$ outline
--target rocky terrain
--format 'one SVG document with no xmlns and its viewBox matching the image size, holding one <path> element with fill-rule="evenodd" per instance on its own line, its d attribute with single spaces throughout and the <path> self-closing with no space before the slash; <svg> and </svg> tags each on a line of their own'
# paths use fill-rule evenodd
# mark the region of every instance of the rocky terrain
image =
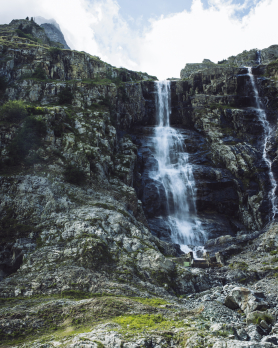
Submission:
<svg viewBox="0 0 278 348">
<path fill-rule="evenodd" d="M 221 267 L 194 268 L 185 266 L 179 246 L 172 243 L 169 233 L 160 223 L 163 205 L 147 173 L 154 163 L 148 145 L 155 123 L 155 77 L 112 66 L 89 54 L 63 48 L 60 43 L 49 39 L 44 29 L 30 20 L 14 20 L 8 25 L 0 26 L 0 147 L 1 151 L 0 186 L 0 346 L 41 347 L 195 347 L 274 347 L 278 345 L 278 282 L 278 225 L 272 217 L 269 195 L 271 185 L 262 149 L 264 129 L 255 110 L 254 94 L 245 65 L 251 65 L 273 134 L 266 148 L 277 180 L 277 103 L 278 45 L 261 51 L 262 64 L 258 65 L 257 49 L 243 53 L 218 64 L 207 61 L 182 70 L 180 79 L 171 82 L 172 124 L 183 132 L 189 159 L 194 166 L 197 211 L 207 233 L 206 250 L 213 256 L 220 251 L 225 259 Z"/>
</svg>

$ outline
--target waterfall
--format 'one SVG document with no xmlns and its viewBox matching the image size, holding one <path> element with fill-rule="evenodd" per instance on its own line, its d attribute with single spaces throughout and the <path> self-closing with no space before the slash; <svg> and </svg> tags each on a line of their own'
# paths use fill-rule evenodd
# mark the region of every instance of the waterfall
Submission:
<svg viewBox="0 0 278 348">
<path fill-rule="evenodd" d="M 205 235 L 200 222 L 197 217 L 195 199 L 195 184 L 192 167 L 189 162 L 189 156 L 186 150 L 183 137 L 180 131 L 170 127 L 171 102 L 170 81 L 160 81 L 155 83 L 156 89 L 156 108 L 157 126 L 155 127 L 154 150 L 154 156 L 158 164 L 157 168 L 151 174 L 152 178 L 163 186 L 166 194 L 166 202 L 167 216 L 162 217 L 171 230 L 171 238 L 173 243 L 180 244 L 182 250 L 186 252 L 191 249 L 187 245 L 196 246 L 204 244 Z"/>
<path fill-rule="evenodd" d="M 272 170 L 272 164 L 270 159 L 268 158 L 267 153 L 267 145 L 270 140 L 271 136 L 271 128 L 266 116 L 266 114 L 264 110 L 261 106 L 261 104 L 257 87 L 255 81 L 254 76 L 252 72 L 252 68 L 248 66 L 248 72 L 254 93 L 256 105 L 256 108 L 259 119 L 261 122 L 263 126 L 264 131 L 263 150 L 263 157 L 269 169 L 269 176 L 271 184 L 271 190 L 269 194 L 269 196 L 272 206 L 272 220 L 274 219 L 277 212 L 277 209 L 275 205 L 275 200 L 276 196 L 275 194 L 277 186 L 277 183 L 274 177 Z M 259 56 L 259 63 L 260 61 L 260 54 Z"/>
</svg>

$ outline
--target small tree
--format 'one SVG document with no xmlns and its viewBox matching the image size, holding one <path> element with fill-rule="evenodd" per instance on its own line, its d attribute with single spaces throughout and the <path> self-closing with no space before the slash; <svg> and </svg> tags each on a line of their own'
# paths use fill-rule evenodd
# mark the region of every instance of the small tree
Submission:
<svg viewBox="0 0 278 348">
<path fill-rule="evenodd" d="M 81 169 L 71 164 L 69 164 L 65 169 L 64 174 L 63 172 L 66 181 L 73 184 L 77 185 L 81 185 L 85 180 L 86 179 L 86 175 L 84 171 Z"/>
<path fill-rule="evenodd" d="M 27 15 L 26 20 L 28 20 L 29 22 L 29 17 Z"/>
<path fill-rule="evenodd" d="M 32 76 L 36 78 L 38 78 L 44 80 L 47 78 L 46 73 L 42 66 L 40 64 L 35 70 L 35 71 Z"/>
<path fill-rule="evenodd" d="M 4 92 L 8 85 L 8 82 L 5 76 L 4 75 L 0 75 L 0 92 Z"/>
<path fill-rule="evenodd" d="M 70 88 L 68 87 L 66 87 L 66 88 L 60 91 L 58 95 L 59 99 L 59 103 L 60 105 L 67 104 L 71 104 L 74 97 L 73 93 L 72 93 Z"/>
<path fill-rule="evenodd" d="M 24 103 L 20 100 L 18 101 L 9 101 L 4 104 L 1 111 L 0 118 L 0 119 L 5 120 L 11 122 L 19 122 L 24 119 L 27 115 L 27 112 Z"/>
<path fill-rule="evenodd" d="M 51 47 L 49 50 L 50 55 L 52 59 L 57 59 L 58 57 L 58 55 L 60 55 L 62 51 L 60 48 L 56 47 Z"/>
<path fill-rule="evenodd" d="M 45 136 L 47 130 L 45 122 L 37 119 L 31 116 L 28 116 L 25 121 L 22 128 L 18 131 L 16 135 L 8 147 L 8 151 L 11 162 L 10 164 L 15 165 L 19 164 L 27 156 L 28 152 L 32 149 L 36 149 L 42 144 L 41 138 Z"/>
</svg>

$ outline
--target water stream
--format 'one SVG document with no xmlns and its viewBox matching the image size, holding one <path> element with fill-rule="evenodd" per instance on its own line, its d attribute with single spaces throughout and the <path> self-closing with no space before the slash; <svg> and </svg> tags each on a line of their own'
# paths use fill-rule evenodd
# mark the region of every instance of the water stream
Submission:
<svg viewBox="0 0 278 348">
<path fill-rule="evenodd" d="M 277 211 L 276 205 L 275 204 L 277 184 L 272 171 L 272 163 L 267 154 L 267 146 L 270 140 L 272 134 L 272 130 L 269 123 L 267 119 L 266 113 L 262 107 L 258 91 L 252 71 L 252 67 L 248 67 L 248 75 L 250 79 L 254 93 L 255 100 L 256 104 L 256 108 L 259 119 L 263 126 L 264 131 L 263 148 L 263 157 L 269 169 L 269 176 L 271 184 L 271 190 L 269 194 L 269 198 L 271 202 L 272 206 L 272 220 L 275 218 Z M 261 62 L 260 53 L 258 59 L 259 65 Z"/>
<path fill-rule="evenodd" d="M 206 238 L 200 222 L 197 217 L 195 199 L 195 184 L 192 167 L 189 162 L 189 156 L 186 150 L 182 133 L 177 129 L 172 128 L 170 124 L 171 102 L 170 81 L 160 81 L 156 83 L 156 108 L 157 126 L 155 127 L 154 146 L 154 157 L 159 165 L 151 173 L 151 178 L 163 185 L 166 195 L 166 202 L 167 216 L 162 217 L 171 230 L 171 238 L 174 243 L 181 245 L 181 249 L 185 252 L 193 249 L 187 246 L 199 246 L 203 245 Z M 199 248 L 194 248 L 195 251 Z"/>
</svg>

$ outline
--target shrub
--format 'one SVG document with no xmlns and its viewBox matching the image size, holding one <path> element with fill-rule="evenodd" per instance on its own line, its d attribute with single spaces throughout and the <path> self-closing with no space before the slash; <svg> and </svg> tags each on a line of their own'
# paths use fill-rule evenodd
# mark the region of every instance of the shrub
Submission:
<svg viewBox="0 0 278 348">
<path fill-rule="evenodd" d="M 26 34 L 32 34 L 32 27 L 31 25 L 27 25 L 24 29 L 22 24 L 20 24 L 18 28 L 19 30 Z"/>
<path fill-rule="evenodd" d="M 218 61 L 217 65 L 218 64 L 224 64 L 228 62 L 225 58 L 224 60 Z"/>
<path fill-rule="evenodd" d="M 24 119 L 27 115 L 27 113 L 26 108 L 24 104 L 21 100 L 17 101 L 9 101 L 4 104 L 1 111 L 1 119 L 4 120 L 11 122 L 19 122 Z"/>
<path fill-rule="evenodd" d="M 66 88 L 60 91 L 58 95 L 59 99 L 59 103 L 60 105 L 67 104 L 71 104 L 74 97 L 73 93 L 72 93 L 70 88 L 68 87 L 66 87 Z"/>
<path fill-rule="evenodd" d="M 45 109 L 43 107 L 39 107 L 27 105 L 26 108 L 27 111 L 29 115 L 42 115 L 46 113 Z"/>
<path fill-rule="evenodd" d="M 71 164 L 69 164 L 65 169 L 64 174 L 63 172 L 66 181 L 73 184 L 77 185 L 81 185 L 85 180 L 86 179 L 86 175 L 84 171 L 81 169 Z"/>
<path fill-rule="evenodd" d="M 267 313 L 254 312 L 253 314 L 253 318 L 252 322 L 255 324 L 259 325 L 262 320 L 266 321 L 269 324 L 273 324 L 273 317 Z"/>
<path fill-rule="evenodd" d="M 100 100 L 102 100 L 98 103 L 101 105 L 108 106 L 110 109 L 111 105 L 111 102 L 109 98 L 110 97 L 105 96 L 107 97 L 102 97 L 101 95 Z"/>
<path fill-rule="evenodd" d="M 56 47 L 53 47 L 49 49 L 49 52 L 52 58 L 53 59 L 57 59 L 59 54 L 61 54 L 62 50 L 61 49 Z"/>
<path fill-rule="evenodd" d="M 35 71 L 32 75 L 32 77 L 39 78 L 37 79 L 45 80 L 47 77 L 46 73 L 42 66 L 41 65 L 39 66 L 35 69 Z"/>
<path fill-rule="evenodd" d="M 9 156 L 11 160 L 10 164 L 15 165 L 19 163 L 25 158 L 30 150 L 38 148 L 41 144 L 41 137 L 46 136 L 46 125 L 42 120 L 38 120 L 31 116 L 29 116 L 25 121 L 23 127 L 20 129 L 8 148 Z"/>
<path fill-rule="evenodd" d="M 27 34 L 22 31 L 23 30 L 17 29 L 16 28 L 16 32 L 19 37 L 28 39 L 35 42 L 38 42 L 38 39 L 34 38 L 32 34 Z"/>
<path fill-rule="evenodd" d="M 0 75 L 0 90 L 1 92 L 5 91 L 6 87 L 7 89 L 8 83 L 8 82 L 5 76 L 4 75 Z"/>
</svg>

